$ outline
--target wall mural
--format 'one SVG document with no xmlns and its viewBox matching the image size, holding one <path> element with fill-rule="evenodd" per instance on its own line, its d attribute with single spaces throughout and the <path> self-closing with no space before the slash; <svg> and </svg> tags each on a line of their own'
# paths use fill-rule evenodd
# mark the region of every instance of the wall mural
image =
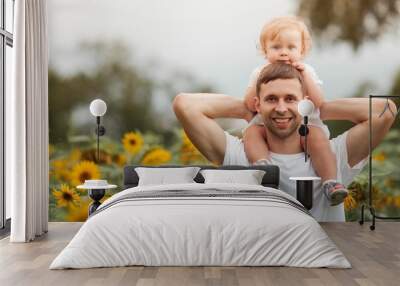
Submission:
<svg viewBox="0 0 400 286">
<path fill-rule="evenodd" d="M 88 206 L 91 202 L 85 190 L 79 190 L 75 187 L 88 179 L 106 179 L 120 188 L 108 191 L 104 199 L 121 190 L 123 166 L 135 164 L 147 165 L 178 164 L 210 164 L 192 144 L 176 119 L 171 104 L 174 96 L 180 92 L 216 92 L 242 96 L 251 70 L 262 62 L 256 46 L 258 32 L 264 22 L 276 16 L 295 14 L 301 15 L 315 34 L 313 51 L 310 57 L 323 79 L 326 98 L 366 96 L 371 93 L 400 95 L 400 59 L 397 50 L 399 39 L 395 39 L 394 31 L 399 19 L 398 5 L 387 7 L 380 1 L 279 1 L 279 6 L 255 0 L 253 10 L 244 0 L 234 4 L 223 1 L 214 5 L 192 1 L 168 1 L 168 5 L 154 1 L 143 3 L 139 1 L 96 1 L 96 5 L 89 1 L 52 0 L 48 3 L 50 50 L 49 82 L 50 170 L 50 221 L 86 221 Z M 397 121 L 386 139 L 373 153 L 375 181 L 373 188 L 376 210 L 388 215 L 400 215 L 400 179 L 396 167 L 400 152 L 398 145 L 400 126 Z M 350 186 L 351 194 L 345 200 L 346 217 L 349 221 L 358 219 L 360 205 L 367 200 L 368 171 L 366 167 Z M 101 120 L 107 131 L 100 141 L 100 159 L 96 160 L 95 118 L 89 113 L 89 103 L 99 97 L 107 103 L 107 112 Z M 327 122 L 333 137 L 352 126 L 345 122 Z M 229 122 L 224 120 L 219 122 L 226 130 L 238 132 L 243 126 L 243 122 Z M 316 17 L 322 11 L 337 11 L 324 17 Z M 90 21 L 87 16 L 89 10 L 91 14 Z M 332 60 L 332 53 L 338 56 Z M 387 1 L 391 6 L 395 1 Z"/>
</svg>

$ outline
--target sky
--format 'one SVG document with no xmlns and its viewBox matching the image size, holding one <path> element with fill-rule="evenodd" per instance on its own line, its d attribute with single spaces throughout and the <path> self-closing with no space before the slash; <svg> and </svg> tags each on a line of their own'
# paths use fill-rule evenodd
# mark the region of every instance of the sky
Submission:
<svg viewBox="0 0 400 286">
<path fill-rule="evenodd" d="M 265 22 L 275 17 L 295 13 L 297 1 L 293 0 L 254 0 L 250 1 L 206 0 L 171 0 L 167 1 L 157 0 L 140 1 L 136 0 L 48 0 L 50 65 L 63 73 L 68 74 L 80 69 L 88 62 L 80 57 L 78 47 L 81 42 L 95 41 L 99 39 L 106 41 L 120 40 L 127 44 L 134 55 L 143 65 L 155 60 L 165 66 L 189 71 L 199 79 L 212 84 L 218 92 L 243 97 L 252 70 L 265 62 L 256 48 L 260 29 Z M 377 85 L 370 91 L 380 95 L 388 91 L 395 73 L 400 67 L 400 54 L 398 50 L 400 36 L 393 34 L 388 34 L 376 43 L 368 43 L 355 53 L 349 45 L 343 44 L 321 46 L 316 43 L 305 61 L 313 66 L 324 83 L 323 88 L 327 100 L 351 95 L 363 81 L 372 81 Z"/>
</svg>

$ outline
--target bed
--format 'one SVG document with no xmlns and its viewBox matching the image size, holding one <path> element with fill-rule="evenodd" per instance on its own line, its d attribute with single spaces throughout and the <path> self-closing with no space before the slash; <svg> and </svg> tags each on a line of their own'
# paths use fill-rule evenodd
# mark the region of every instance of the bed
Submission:
<svg viewBox="0 0 400 286">
<path fill-rule="evenodd" d="M 147 185 L 139 185 L 139 171 L 152 169 L 138 166 L 126 166 L 124 170 L 124 189 L 104 202 L 98 209 L 84 224 L 72 240 L 52 262 L 49 269 L 108 267 L 136 265 L 153 266 L 273 266 L 351 268 L 350 264 L 343 254 L 330 239 L 318 223 L 300 203 L 292 197 L 279 190 L 279 168 L 275 166 L 220 166 L 194 166 L 200 170 L 190 183 L 171 183 Z M 206 178 L 214 170 L 237 170 L 231 182 L 214 182 Z M 262 171 L 259 185 L 239 182 L 241 174 L 252 171 L 247 170 L 257 170 Z M 153 169 L 165 173 L 167 168 L 179 171 L 187 166 L 164 166 Z M 163 181 L 174 180 L 174 176 L 170 176 Z M 146 179 L 141 177 L 142 183 Z"/>
</svg>

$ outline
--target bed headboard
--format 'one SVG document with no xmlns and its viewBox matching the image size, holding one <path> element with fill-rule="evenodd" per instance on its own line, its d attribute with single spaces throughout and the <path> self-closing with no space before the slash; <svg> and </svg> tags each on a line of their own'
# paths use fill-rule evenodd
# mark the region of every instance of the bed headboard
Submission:
<svg viewBox="0 0 400 286">
<path fill-rule="evenodd" d="M 217 166 L 205 165 L 190 165 L 193 166 L 199 167 L 202 169 L 214 169 L 229 170 L 252 169 L 262 170 L 267 171 L 262 180 L 262 185 L 268 187 L 279 188 L 279 167 L 275 165 L 248 166 L 230 165 L 215 167 Z M 135 165 L 131 166 L 124 166 L 124 174 L 123 181 L 124 189 L 135 187 L 138 185 L 139 178 L 135 170 L 136 167 L 140 167 L 140 165 Z M 182 165 L 165 165 L 161 166 L 143 166 L 150 168 L 166 168 L 189 167 Z M 204 179 L 199 171 L 194 180 L 198 183 L 204 183 Z"/>
</svg>

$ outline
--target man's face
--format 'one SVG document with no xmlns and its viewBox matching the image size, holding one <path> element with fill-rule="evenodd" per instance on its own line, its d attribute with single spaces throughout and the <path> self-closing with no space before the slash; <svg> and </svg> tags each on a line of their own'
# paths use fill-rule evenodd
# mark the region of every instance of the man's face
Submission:
<svg viewBox="0 0 400 286">
<path fill-rule="evenodd" d="M 260 91 L 260 95 L 256 100 L 256 111 L 260 114 L 267 129 L 273 134 L 282 139 L 286 138 L 293 134 L 297 129 L 302 119 L 297 110 L 298 102 L 303 98 L 302 87 L 298 79 L 277 79 L 261 85 Z"/>
</svg>

